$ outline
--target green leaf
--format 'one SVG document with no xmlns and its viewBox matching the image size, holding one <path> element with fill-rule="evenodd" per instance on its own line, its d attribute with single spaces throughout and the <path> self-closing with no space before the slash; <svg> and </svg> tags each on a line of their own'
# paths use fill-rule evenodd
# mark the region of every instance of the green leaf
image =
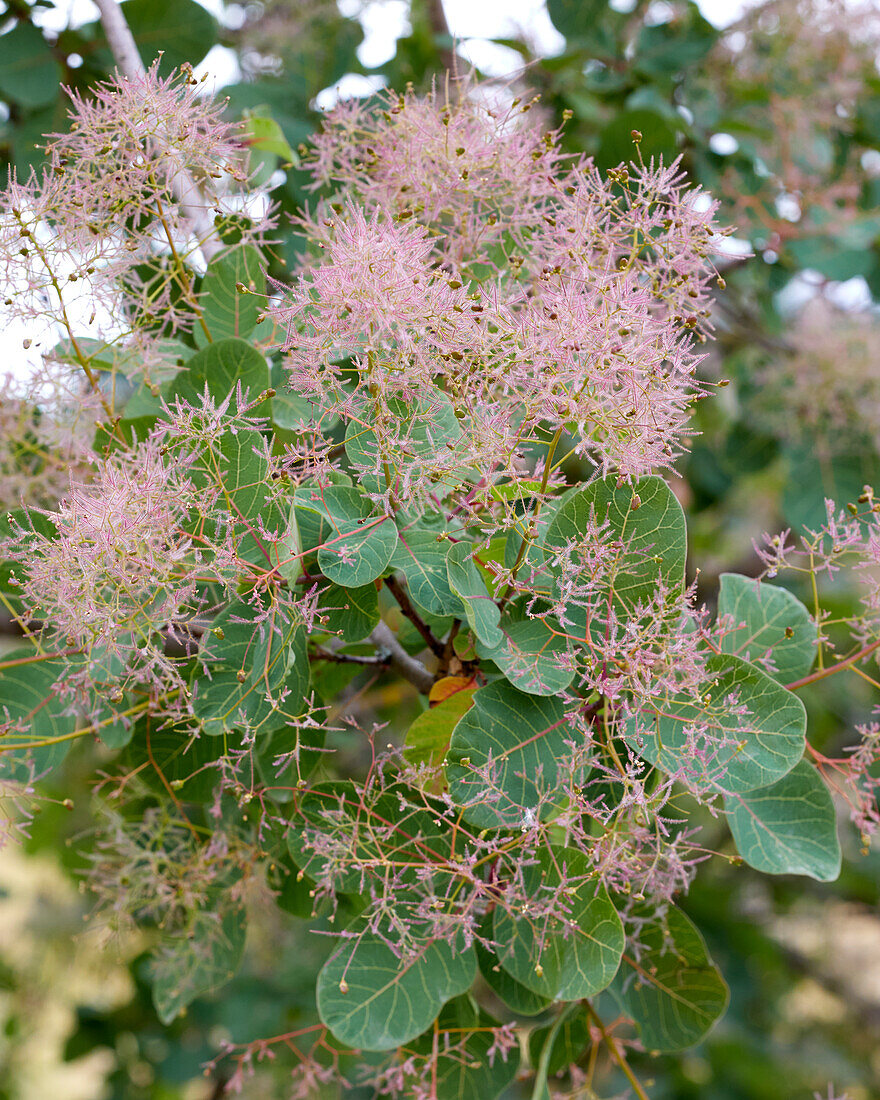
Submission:
<svg viewBox="0 0 880 1100">
<path fill-rule="evenodd" d="M 670 907 L 664 916 L 654 918 L 640 927 L 639 938 L 641 949 L 637 959 L 626 954 L 615 984 L 616 990 L 624 1009 L 637 1025 L 645 1049 L 655 1052 L 669 1052 L 689 1047 L 700 1041 L 725 1011 L 729 995 L 726 983 L 710 959 L 701 935 L 691 921 L 678 909 Z"/>
<path fill-rule="evenodd" d="M 299 166 L 299 158 L 288 142 L 280 125 L 274 118 L 246 111 L 243 119 L 246 135 L 244 139 L 249 148 L 274 155 L 295 166 Z"/>
<path fill-rule="evenodd" d="M 185 369 L 176 378 L 169 392 L 169 404 L 177 397 L 194 406 L 199 405 L 206 386 L 211 397 L 219 404 L 232 394 L 229 408 L 232 413 L 238 409 L 236 390 L 239 383 L 250 404 L 269 388 L 269 368 L 264 356 L 247 342 L 241 339 L 230 337 L 213 342 L 191 357 Z M 249 410 L 249 415 L 255 417 L 269 415 L 269 400 Z"/>
<path fill-rule="evenodd" d="M 655 79 L 668 80 L 679 72 L 700 62 L 714 45 L 719 33 L 692 5 L 685 12 L 685 18 L 651 25 L 643 25 L 636 40 L 634 61 L 636 68 Z"/>
<path fill-rule="evenodd" d="M 251 758 L 255 775 L 267 789 L 266 793 L 277 801 L 286 802 L 292 797 L 291 784 L 304 780 L 313 772 L 322 758 L 322 751 L 325 741 L 325 731 L 319 727 L 287 725 L 270 733 L 261 733 L 250 748 Z"/>
<path fill-rule="evenodd" d="M 221 778 L 219 762 L 227 748 L 238 751 L 242 746 L 237 738 L 230 744 L 224 739 L 202 736 L 187 737 L 172 725 L 161 725 L 144 718 L 135 723 L 131 739 L 120 756 L 120 765 L 130 771 L 138 770 L 147 786 L 164 796 L 168 793 L 160 775 L 178 791 L 181 799 L 188 802 L 208 802 Z"/>
<path fill-rule="evenodd" d="M 167 76 L 173 69 L 187 62 L 195 67 L 217 42 L 217 24 L 205 8 L 193 0 L 125 0 L 121 7 L 137 44 L 143 63 L 149 66 L 161 51 L 160 73 Z"/>
<path fill-rule="evenodd" d="M 416 522 L 400 527 L 398 543 L 391 561 L 392 568 L 403 573 L 411 600 L 421 609 L 428 613 L 442 616 L 449 615 L 461 616 L 465 613 L 461 601 L 452 590 L 447 569 L 447 555 L 449 544 L 436 527 Z"/>
<path fill-rule="evenodd" d="M 168 1025 L 196 998 L 224 984 L 233 977 L 241 962 L 245 946 L 246 922 L 244 909 L 230 909 L 222 917 L 215 911 L 199 911 L 189 928 L 162 948 L 152 964 L 152 988 L 154 1004 L 161 1023 Z"/>
<path fill-rule="evenodd" d="M 469 447 L 449 396 L 435 387 L 426 387 L 416 400 L 408 401 L 391 397 L 379 411 L 366 407 L 358 419 L 350 421 L 346 434 L 345 449 L 350 462 L 359 471 L 361 481 L 370 492 L 382 492 L 386 487 L 386 478 L 390 476 L 392 489 L 403 472 L 421 463 L 435 471 L 435 493 L 442 497 L 460 485 L 461 477 L 457 472 Z M 373 426 L 381 416 L 381 429 L 378 433 Z"/>
<path fill-rule="evenodd" d="M 414 953 L 398 958 L 386 943 L 399 938 L 393 929 L 387 929 L 384 936 L 358 928 L 354 938 L 344 940 L 321 970 L 317 985 L 317 1002 L 320 1019 L 340 1042 L 368 1051 L 390 1050 L 415 1038 L 433 1022 L 445 1002 L 469 989 L 476 976 L 474 949 L 439 941 L 424 942 Z"/>
<path fill-rule="evenodd" d="M 804 753 L 806 714 L 802 701 L 759 669 L 735 656 L 714 654 L 705 664 L 711 679 L 704 683 L 696 696 L 684 695 L 657 700 L 650 713 L 643 707 L 641 716 L 628 720 L 625 738 L 643 758 L 670 774 L 687 774 L 690 782 L 699 787 L 716 787 L 726 792 L 741 793 L 769 785 L 791 770 Z M 695 755 L 693 737 L 706 754 L 705 760 Z"/>
<path fill-rule="evenodd" d="M 556 1032 L 548 1060 L 547 1071 L 549 1077 L 555 1076 L 577 1061 L 591 1042 L 591 1031 L 589 1018 L 586 1012 L 580 1011 L 566 1016 Z M 530 1059 L 533 1065 L 538 1066 L 544 1046 L 550 1037 L 553 1026 L 534 1029 L 529 1036 Z"/>
<path fill-rule="evenodd" d="M 473 559 L 474 549 L 473 544 L 463 541 L 450 546 L 446 561 L 449 586 L 453 593 L 461 599 L 468 624 L 483 644 L 494 650 L 503 642 L 503 635 L 498 626 L 500 619 L 500 610 L 486 588 L 485 583 Z"/>
<path fill-rule="evenodd" d="M 59 88 L 62 78 L 62 71 L 41 31 L 30 23 L 22 22 L 0 37 L 0 93 L 5 99 L 29 109 L 39 108 L 54 103 L 59 96 Z"/>
<path fill-rule="evenodd" d="M 616 112 L 611 121 L 600 130 L 599 145 L 596 155 L 597 164 L 603 169 L 614 167 L 621 163 L 629 163 L 639 155 L 646 159 L 663 157 L 668 161 L 674 157 L 677 151 L 676 130 L 685 128 L 682 120 L 676 125 L 657 111 L 645 107 Z M 631 136 L 634 129 L 643 135 L 637 147 Z"/>
<path fill-rule="evenodd" d="M 472 706 L 474 691 L 469 689 L 456 692 L 436 705 L 420 714 L 412 723 L 406 733 L 404 755 L 408 762 L 413 765 L 426 764 L 439 767 L 445 756 L 453 730 L 460 719 Z"/>
<path fill-rule="evenodd" d="M 554 847 L 540 852 L 537 863 L 521 868 L 525 893 L 536 912 L 514 916 L 500 906 L 495 909 L 494 935 L 501 964 L 517 981 L 539 995 L 557 1001 L 572 1001 L 594 996 L 611 983 L 619 966 L 625 940 L 623 925 L 604 888 L 595 882 L 595 868 L 585 853 L 569 848 Z M 545 915 L 549 899 L 557 897 L 564 882 L 566 886 L 563 900 L 555 904 L 564 907 L 567 920 Z"/>
<path fill-rule="evenodd" d="M 332 583 L 320 592 L 318 605 L 322 616 L 328 620 L 323 625 L 327 631 L 339 635 L 345 642 L 357 642 L 369 635 L 379 620 L 378 594 L 374 584 L 370 583 L 356 588 L 344 588 Z"/>
<path fill-rule="evenodd" d="M 495 1039 L 490 1029 L 501 1025 L 477 1006 L 469 996 L 462 995 L 447 1003 L 441 1011 L 437 1023 L 436 1034 L 440 1037 L 437 1047 L 436 1072 L 432 1074 L 432 1096 L 439 1100 L 494 1100 L 513 1081 L 519 1066 L 519 1054 L 517 1050 L 508 1051 L 505 1059 L 500 1053 L 490 1058 L 489 1051 Z M 423 1057 L 432 1057 L 436 1030 L 432 1027 L 411 1046 Z"/>
<path fill-rule="evenodd" d="M 736 629 L 725 634 L 721 642 L 722 652 L 736 654 L 753 663 L 769 657 L 776 671 L 767 673 L 782 684 L 799 680 L 810 672 L 816 653 L 817 630 L 809 611 L 798 599 L 786 590 L 736 574 L 726 573 L 721 576 L 718 610 L 718 616 L 731 616 Z"/>
<path fill-rule="evenodd" d="M 334 890 L 343 893 L 361 893 L 371 878 L 379 890 L 385 881 L 387 861 L 397 859 L 409 865 L 400 872 L 401 881 L 408 882 L 418 878 L 420 864 L 435 866 L 448 858 L 451 842 L 441 806 L 428 796 L 403 784 L 387 788 L 366 803 L 363 790 L 351 780 L 335 780 L 313 784 L 297 801 L 296 814 L 287 833 L 288 851 L 296 863 L 313 879 L 331 879 Z"/>
<path fill-rule="evenodd" d="M 255 327 L 259 313 L 266 303 L 265 294 L 266 286 L 264 262 L 259 250 L 251 244 L 233 246 L 219 253 L 211 259 L 202 282 L 200 300 L 205 322 L 215 342 L 225 338 L 240 338 L 248 336 Z M 208 338 L 198 324 L 193 331 L 196 343 L 204 347 Z M 238 289 L 239 285 L 247 289 L 243 292 Z M 268 379 L 262 389 L 268 388 Z"/>
<path fill-rule="evenodd" d="M 202 638 L 199 657 L 206 670 L 196 676 L 193 709 L 207 734 L 218 735 L 240 726 L 270 730 L 277 729 L 303 710 L 309 682 L 309 667 L 304 627 L 275 603 L 266 609 L 256 608 L 242 600 L 236 600 L 225 608 Z"/>
<path fill-rule="evenodd" d="M 371 502 L 355 487 L 337 485 L 324 488 L 316 488 L 297 494 L 297 507 L 304 510 L 308 508 L 320 515 L 328 524 L 323 543 L 318 548 L 318 564 L 326 579 L 347 588 L 356 588 L 365 585 L 381 576 L 387 569 L 397 543 L 397 530 L 392 519 L 388 515 L 375 516 Z"/>
<path fill-rule="evenodd" d="M 463 809 L 465 818 L 479 828 L 505 828 L 522 826 L 543 802 L 542 813 L 550 813 L 547 797 L 556 794 L 559 781 L 559 765 L 569 753 L 565 743 L 579 737 L 565 719 L 565 705 L 558 699 L 523 694 L 504 681 L 497 681 L 473 693 L 473 706 L 455 726 L 447 755 L 447 776 L 451 799 Z"/>
<path fill-rule="evenodd" d="M 4 751 L 0 755 L 0 773 L 10 778 L 23 778 L 27 774 L 24 764 L 25 756 L 31 758 L 38 773 L 50 770 L 62 761 L 72 744 L 71 740 L 60 740 L 31 749 L 18 749 L 30 742 L 66 738 L 76 730 L 76 717 L 64 714 L 69 704 L 59 698 L 54 685 L 69 672 L 69 663 L 62 658 L 32 659 L 38 654 L 33 647 L 20 647 L 3 653 L 0 663 L 8 666 L 0 670 L 0 730 L 4 730 L 1 743 Z"/>
<path fill-rule="evenodd" d="M 567 499 L 557 512 L 546 533 L 544 547 L 558 552 L 571 543 L 578 543 L 590 538 L 594 523 L 601 525 L 608 522 L 607 539 L 622 546 L 615 564 L 608 569 L 607 592 L 611 606 L 618 612 L 630 612 L 640 603 L 647 603 L 653 598 L 661 581 L 671 590 L 683 587 L 686 561 L 686 524 L 681 506 L 665 482 L 654 475 L 630 484 L 617 485 L 616 478 L 608 478 L 591 483 Z"/>
<path fill-rule="evenodd" d="M 520 690 L 529 694 L 550 696 L 559 694 L 571 683 L 575 671 L 573 663 L 564 661 L 569 648 L 559 626 L 553 622 L 554 629 L 549 628 L 552 621 L 539 618 L 518 620 L 506 616 L 501 619 L 500 628 L 504 639 L 501 645 L 493 649 L 477 644 L 478 655 L 495 663 L 511 683 Z"/>
<path fill-rule="evenodd" d="M 835 881 L 840 871 L 841 853 L 837 832 L 835 808 L 829 791 L 813 766 L 803 759 L 788 774 L 770 786 L 725 798 L 729 825 L 738 850 L 746 862 L 757 870 L 771 874 L 801 874 L 825 882 Z"/>
<path fill-rule="evenodd" d="M 288 510 L 287 527 L 272 544 L 269 556 L 273 565 L 284 579 L 291 585 L 295 583 L 302 571 L 302 548 L 297 521 L 295 507 L 292 502 Z M 274 507 L 270 511 L 277 511 Z"/>
<path fill-rule="evenodd" d="M 590 38 L 594 32 L 596 24 L 607 9 L 607 0 L 547 0 L 547 11 L 553 23 L 560 33 L 569 39 Z"/>
<path fill-rule="evenodd" d="M 491 949 L 478 939 L 474 943 L 480 973 L 494 993 L 516 1014 L 529 1017 L 544 1011 L 551 1003 L 550 999 L 537 994 L 516 980 L 502 965 L 494 948 Z M 481 939 L 490 943 L 494 941 L 493 918 L 491 914 L 487 914 L 482 920 L 479 932 Z"/>
</svg>

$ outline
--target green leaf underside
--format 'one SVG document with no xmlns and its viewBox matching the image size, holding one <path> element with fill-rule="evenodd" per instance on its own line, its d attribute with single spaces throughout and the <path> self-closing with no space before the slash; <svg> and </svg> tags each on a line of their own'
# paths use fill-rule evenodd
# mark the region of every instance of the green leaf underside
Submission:
<svg viewBox="0 0 880 1100">
<path fill-rule="evenodd" d="M 538 806 L 544 795 L 556 793 L 558 781 L 558 764 L 569 754 L 565 743 L 577 737 L 565 718 L 565 705 L 558 699 L 523 694 L 504 681 L 497 681 L 473 693 L 473 706 L 462 718 L 454 729 L 447 754 L 447 776 L 451 799 L 463 809 L 464 817 L 479 828 L 519 827 Z M 484 769 L 491 759 L 491 775 L 480 775 L 474 769 Z"/>
<path fill-rule="evenodd" d="M 504 641 L 493 649 L 478 644 L 476 648 L 479 656 L 495 663 L 511 684 L 526 693 L 542 696 L 557 695 L 570 685 L 575 673 L 574 667 L 567 667 L 563 659 L 568 647 L 556 623 L 538 618 L 515 620 L 505 617 L 499 622 Z"/>
<path fill-rule="evenodd" d="M 202 672 L 197 675 L 193 703 L 194 713 L 203 721 L 206 734 L 218 735 L 241 725 L 268 731 L 279 728 L 302 711 L 309 684 L 309 668 L 304 627 L 274 604 L 264 619 L 261 612 L 239 599 L 223 610 L 203 637 L 200 655 L 210 677 Z"/>
<path fill-rule="evenodd" d="M 329 632 L 337 634 L 346 642 L 356 642 L 368 636 L 379 621 L 378 594 L 374 584 L 370 583 L 356 588 L 345 588 L 331 583 L 320 593 L 318 605 L 322 614 L 327 620 L 325 627 Z"/>
<path fill-rule="evenodd" d="M 152 964 L 152 988 L 154 1005 L 160 1020 L 165 1025 L 169 1024 L 196 998 L 217 988 L 233 977 L 243 957 L 246 932 L 245 913 L 240 908 L 227 911 L 221 918 L 216 912 L 201 911 L 197 913 L 188 934 L 180 935 L 162 948 Z"/>
<path fill-rule="evenodd" d="M 338 1040 L 350 1046 L 370 1051 L 390 1050 L 417 1037 L 433 1022 L 445 1002 L 469 989 L 476 975 L 474 949 L 438 941 L 427 942 L 413 955 L 399 959 L 378 934 L 363 930 L 355 933 L 355 938 L 345 940 L 322 968 L 317 982 L 317 1004 L 320 1018 Z M 397 938 L 392 929 L 388 937 L 393 942 Z"/>
<path fill-rule="evenodd" d="M 718 789 L 725 792 L 741 793 L 769 785 L 791 770 L 804 753 L 807 714 L 801 700 L 757 668 L 735 656 L 712 655 L 705 666 L 712 679 L 701 687 L 699 697 L 681 696 L 657 701 L 651 714 L 644 707 L 640 717 L 628 720 L 625 738 L 643 758 L 669 774 L 683 774 L 697 787 Z M 704 727 L 713 743 L 706 745 L 702 733 L 695 736 L 700 749 L 705 751 L 706 759 L 697 758 L 689 734 Z M 745 707 L 748 713 L 736 714 L 737 707 Z"/>
<path fill-rule="evenodd" d="M 434 528 L 425 527 L 416 523 L 407 525 L 400 530 L 398 543 L 391 560 L 392 568 L 401 572 L 405 577 L 410 598 L 421 609 L 428 613 L 442 616 L 449 615 L 462 616 L 464 612 L 461 600 L 452 590 L 447 569 L 447 553 L 450 545 L 446 539 L 438 539 L 439 532 Z"/>
<path fill-rule="evenodd" d="M 617 612 L 631 611 L 637 604 L 650 602 L 661 580 L 669 589 L 680 589 L 684 582 L 686 558 L 686 524 L 682 507 L 662 478 L 651 476 L 618 487 L 614 477 L 596 481 L 569 497 L 557 512 L 545 535 L 544 545 L 549 551 L 559 550 L 570 543 L 584 540 L 591 528 L 591 520 L 600 525 L 607 521 L 609 539 L 625 543 L 626 547 L 608 580 L 608 601 Z"/>
<path fill-rule="evenodd" d="M 461 599 L 468 624 L 481 642 L 493 650 L 503 642 L 503 634 L 499 628 L 500 610 L 486 588 L 485 583 L 473 559 L 474 546 L 467 542 L 459 542 L 449 548 L 447 556 L 447 572 L 450 589 Z"/>
<path fill-rule="evenodd" d="M 802 874 L 826 883 L 835 880 L 840 872 L 841 852 L 837 833 L 835 809 L 829 791 L 813 766 L 803 759 L 786 775 L 770 786 L 725 798 L 729 824 L 738 852 L 748 864 L 761 872 L 773 874 Z"/>
<path fill-rule="evenodd" d="M 590 880 L 595 871 L 587 856 L 575 849 L 554 848 L 541 852 L 538 863 L 522 870 L 526 896 L 534 900 L 536 913 L 540 914 L 543 898 L 557 895 L 563 880 L 575 879 L 575 885 L 566 889 L 564 904 L 567 911 L 567 922 L 541 915 L 514 917 L 500 906 L 495 910 L 494 929 L 499 960 L 506 971 L 520 983 L 541 996 L 560 1001 L 571 1001 L 593 996 L 609 985 L 618 969 L 625 942 L 623 926 L 604 888 Z"/>
<path fill-rule="evenodd" d="M 670 907 L 665 916 L 648 921 L 639 932 L 641 950 L 637 960 L 625 953 L 615 987 L 624 1009 L 637 1025 L 645 1048 L 650 1051 L 669 1052 L 686 1048 L 700 1041 L 725 1011 L 729 996 L 726 984 L 710 958 L 701 935 L 691 921 L 678 909 Z"/>
<path fill-rule="evenodd" d="M 815 659 L 817 631 L 809 611 L 798 599 L 786 590 L 743 576 L 728 573 L 721 576 L 718 615 L 732 617 L 736 629 L 725 634 L 721 642 L 721 651 L 737 655 L 753 663 L 766 657 L 771 659 L 774 671 L 764 670 L 781 684 L 793 682 L 808 675 Z"/>
<path fill-rule="evenodd" d="M 390 517 L 373 515 L 371 503 L 353 486 L 335 485 L 322 488 L 310 489 L 297 494 L 297 509 L 315 511 L 325 522 L 319 530 L 324 541 L 318 546 L 318 564 L 325 577 L 336 584 L 348 588 L 358 588 L 376 579 L 386 572 L 398 540 L 397 529 Z"/>
</svg>

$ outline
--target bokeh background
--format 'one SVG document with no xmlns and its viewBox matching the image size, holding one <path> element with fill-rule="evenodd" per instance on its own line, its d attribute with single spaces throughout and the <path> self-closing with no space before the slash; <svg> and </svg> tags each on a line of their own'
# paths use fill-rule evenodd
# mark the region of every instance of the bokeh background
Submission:
<svg viewBox="0 0 880 1100">
<path fill-rule="evenodd" d="M 706 347 L 705 378 L 729 383 L 697 407 L 690 450 L 674 486 L 688 513 L 701 597 L 712 603 L 722 571 L 759 572 L 753 544 L 764 532 L 820 525 L 826 496 L 843 505 L 880 477 L 880 14 L 874 7 L 829 0 L 703 0 L 294 0 L 199 4 L 194 0 L 126 0 L 124 7 L 146 62 L 162 49 L 165 67 L 192 62 L 207 94 L 227 96 L 229 117 L 272 116 L 283 135 L 276 151 L 264 150 L 252 164 L 287 214 L 306 202 L 305 177 L 289 159 L 339 97 L 370 95 L 382 86 L 424 88 L 445 69 L 492 79 L 500 97 L 538 91 L 549 120 L 571 111 L 565 142 L 608 168 L 633 155 L 631 130 L 641 131 L 643 156 L 681 157 L 689 175 L 722 203 L 722 220 L 736 227 L 721 264 L 726 282 L 715 307 L 716 340 Z M 95 831 L 87 779 L 100 765 L 99 746 L 77 745 L 26 835 L 11 833 L 0 853 L 0 1100 L 204 1100 L 222 1095 L 227 1070 L 202 1071 L 226 1042 L 249 1043 L 312 1020 L 314 980 L 327 944 L 305 933 L 293 900 L 284 918 L 252 916 L 246 966 L 218 995 L 201 999 L 168 1030 L 158 1025 L 143 978 L 148 942 L 83 931 L 91 900 L 81 886 Z M 880 1098 L 880 846 L 849 826 L 846 790 L 836 792 L 845 860 L 835 884 L 763 876 L 719 859 L 705 864 L 685 902 L 733 990 L 729 1013 L 700 1047 L 677 1058 L 632 1058 L 657 1100 L 776 1100 L 813 1097 Z M 0 171 L 40 168 L 40 135 L 64 128 L 65 85 L 85 92 L 113 66 L 90 0 L 2 0 L 0 32 Z M 864 680 L 840 675 L 813 687 L 806 697 L 816 748 L 840 757 L 878 701 Z M 16 505 L 24 459 L 13 401 L 0 400 L 0 506 Z M 2 321 L 3 372 L 19 378 L 38 365 L 41 345 Z M 289 1066 L 283 1048 L 275 1061 L 255 1061 L 246 1096 L 287 1098 Z M 409 702 L 381 684 L 360 700 L 363 710 L 403 729 Z M 281 228 L 272 274 L 283 279 L 301 247 L 293 230 Z M 855 602 L 846 586 L 831 584 L 827 597 L 842 620 Z M 596 1082 L 599 1096 L 624 1094 L 610 1066 Z M 721 824 L 706 819 L 707 846 L 727 844 Z M 0 647 L 15 644 L 9 623 L 0 621 Z"/>
</svg>

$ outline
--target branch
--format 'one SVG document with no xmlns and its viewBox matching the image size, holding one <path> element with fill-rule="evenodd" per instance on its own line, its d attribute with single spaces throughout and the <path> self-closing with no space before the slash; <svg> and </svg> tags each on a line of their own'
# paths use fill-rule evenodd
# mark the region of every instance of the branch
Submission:
<svg viewBox="0 0 880 1100">
<path fill-rule="evenodd" d="M 386 651 L 390 665 L 396 669 L 399 673 L 422 693 L 427 694 L 430 690 L 434 682 L 434 676 L 420 661 L 406 653 L 394 634 L 385 622 L 380 622 L 370 635 L 371 639 L 376 646 Z"/>
<path fill-rule="evenodd" d="M 399 605 L 402 613 L 415 627 L 433 653 L 439 658 L 443 658 L 445 654 L 445 646 L 435 636 L 414 608 L 405 589 L 396 578 L 390 576 L 385 578 L 384 583 Z"/>
<path fill-rule="evenodd" d="M 119 72 L 126 79 L 133 82 L 146 80 L 147 72 L 141 58 L 134 38 L 117 0 L 95 0 L 100 13 L 101 22 Z M 222 246 L 216 235 L 215 228 L 202 192 L 195 180 L 186 170 L 180 169 L 173 177 L 172 186 L 179 203 L 181 211 L 199 242 L 202 253 L 207 261 L 219 252 Z"/>
</svg>

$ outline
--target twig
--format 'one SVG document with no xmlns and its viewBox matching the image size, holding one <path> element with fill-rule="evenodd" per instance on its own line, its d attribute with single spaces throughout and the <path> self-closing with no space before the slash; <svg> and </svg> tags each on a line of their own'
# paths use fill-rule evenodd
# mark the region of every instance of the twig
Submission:
<svg viewBox="0 0 880 1100">
<path fill-rule="evenodd" d="M 390 664 L 390 658 L 381 654 L 373 655 L 358 655 L 335 652 L 317 647 L 314 653 L 309 655 L 310 660 L 317 660 L 335 663 L 345 663 L 366 666 L 386 666 Z"/>
<path fill-rule="evenodd" d="M 422 693 L 427 694 L 430 690 L 434 682 L 434 676 L 420 661 L 406 653 L 394 634 L 385 622 L 380 622 L 370 635 L 371 639 L 377 647 L 386 651 L 388 655 L 388 661 L 399 673 Z"/>
<path fill-rule="evenodd" d="M 865 658 L 880 647 L 880 639 L 866 646 L 850 657 L 844 659 L 834 665 L 819 670 L 809 675 L 785 685 L 788 690 L 794 690 L 818 681 L 852 666 Z"/>
<path fill-rule="evenodd" d="M 424 621 L 416 611 L 411 602 L 405 589 L 396 578 L 390 576 L 385 578 L 384 583 L 399 604 L 402 613 L 415 627 L 433 653 L 439 658 L 443 658 L 445 654 L 445 645 L 438 640 Z"/>
<path fill-rule="evenodd" d="M 613 1059 L 625 1075 L 639 1100 L 651 1100 L 629 1066 L 625 1057 L 619 1049 L 615 1040 L 607 1031 L 602 1020 L 589 1002 L 585 1001 L 585 1006 L 588 1014 L 600 1033 Z"/>
</svg>

